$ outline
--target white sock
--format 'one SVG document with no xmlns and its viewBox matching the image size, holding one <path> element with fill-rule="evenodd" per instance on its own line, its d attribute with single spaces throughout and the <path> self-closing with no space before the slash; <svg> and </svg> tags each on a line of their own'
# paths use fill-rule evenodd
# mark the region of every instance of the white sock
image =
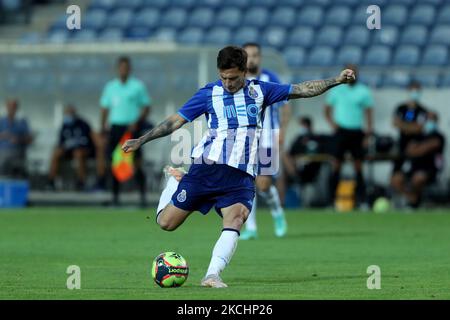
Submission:
<svg viewBox="0 0 450 320">
<path fill-rule="evenodd" d="M 273 185 L 272 184 L 267 192 L 261 192 L 260 194 L 266 201 L 266 202 L 270 209 L 273 218 L 275 218 L 282 215 L 283 213 L 283 209 L 282 209 L 280 201 L 278 192 L 275 186 Z"/>
<path fill-rule="evenodd" d="M 172 196 L 175 192 L 177 190 L 179 182 L 172 176 L 167 180 L 166 188 L 162 191 L 157 209 L 157 218 L 159 214 L 161 210 L 162 210 L 168 205 L 171 200 Z"/>
<path fill-rule="evenodd" d="M 246 230 L 253 231 L 257 232 L 256 216 L 257 196 L 255 195 L 253 202 L 252 210 L 251 211 L 249 215 L 245 224 Z"/>
<path fill-rule="evenodd" d="M 237 230 L 232 229 L 224 228 L 221 235 L 216 243 L 212 253 L 212 257 L 206 275 L 219 275 L 229 263 L 235 251 L 238 242 L 239 234 Z"/>
</svg>

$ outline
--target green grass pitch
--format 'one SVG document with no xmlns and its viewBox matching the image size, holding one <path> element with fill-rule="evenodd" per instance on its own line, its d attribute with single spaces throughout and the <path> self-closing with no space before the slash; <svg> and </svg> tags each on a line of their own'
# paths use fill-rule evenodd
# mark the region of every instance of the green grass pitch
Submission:
<svg viewBox="0 0 450 320">
<path fill-rule="evenodd" d="M 80 208 L 63 209 L 51 208 L 33 208 L 24 210 L 0 210 L 0 299 L 450 299 L 450 212 L 442 210 L 417 212 L 412 214 L 391 212 L 386 214 L 360 213 L 333 213 L 328 211 L 288 210 L 289 233 L 284 239 L 274 237 L 271 218 L 267 211 L 261 210 L 258 216 L 261 237 L 255 241 L 240 241 L 236 254 L 222 277 L 229 287 L 225 289 L 201 288 L 199 283 L 208 265 L 212 248 L 221 230 L 221 219 L 212 211 L 207 217 L 195 212 L 176 232 L 163 232 L 155 223 L 153 210 L 120 210 Z M 150 268 L 153 258 L 162 252 L 174 250 L 186 258 L 190 267 L 190 276 L 182 288 L 160 289 L 152 280 Z M 78 265 L 81 269 L 81 290 L 68 290 L 66 286 L 68 265 Z M 381 290 L 367 290 L 367 268 L 370 264 L 381 267 Z"/>
</svg>

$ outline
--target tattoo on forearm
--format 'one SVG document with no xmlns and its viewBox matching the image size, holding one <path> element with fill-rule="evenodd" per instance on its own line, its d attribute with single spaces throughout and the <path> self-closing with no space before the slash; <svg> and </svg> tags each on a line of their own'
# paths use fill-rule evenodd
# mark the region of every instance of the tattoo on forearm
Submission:
<svg viewBox="0 0 450 320">
<path fill-rule="evenodd" d="M 306 81 L 298 84 L 294 84 L 292 91 L 289 98 L 305 98 L 317 96 L 323 93 L 329 89 L 339 84 L 341 84 L 334 78 L 329 78 L 331 79 Z"/>
<path fill-rule="evenodd" d="M 142 145 L 152 140 L 169 135 L 170 134 L 177 129 L 183 124 L 171 117 L 159 124 L 154 128 L 141 137 L 142 141 Z"/>
</svg>

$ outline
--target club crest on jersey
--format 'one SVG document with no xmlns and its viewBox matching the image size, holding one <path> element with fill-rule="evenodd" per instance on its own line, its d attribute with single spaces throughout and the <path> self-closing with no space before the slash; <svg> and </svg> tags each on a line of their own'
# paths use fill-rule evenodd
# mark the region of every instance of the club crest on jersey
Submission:
<svg viewBox="0 0 450 320">
<path fill-rule="evenodd" d="M 256 99 L 258 97 L 258 93 L 257 92 L 253 87 L 254 86 L 249 86 L 249 96 L 254 99 Z"/>
<path fill-rule="evenodd" d="M 180 202 L 184 202 L 186 199 L 186 191 L 184 188 L 177 196 L 177 201 Z"/>
</svg>

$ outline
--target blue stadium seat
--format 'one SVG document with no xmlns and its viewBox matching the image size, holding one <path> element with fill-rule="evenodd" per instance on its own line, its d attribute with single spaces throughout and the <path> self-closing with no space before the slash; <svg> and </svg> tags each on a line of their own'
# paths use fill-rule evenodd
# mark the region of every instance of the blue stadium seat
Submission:
<svg viewBox="0 0 450 320">
<path fill-rule="evenodd" d="M 320 30 L 316 36 L 315 43 L 315 45 L 320 45 L 318 46 L 325 45 L 335 47 L 339 46 L 341 43 L 342 34 L 342 30 L 338 27 L 332 26 L 325 26 Z"/>
<path fill-rule="evenodd" d="M 419 79 L 418 79 L 422 85 L 423 86 L 429 88 L 434 88 L 438 87 L 440 80 L 439 74 L 435 72 L 431 72 L 433 73 L 420 73 Z"/>
<path fill-rule="evenodd" d="M 124 29 L 128 27 L 130 24 L 133 18 L 133 11 L 129 9 L 118 9 L 113 12 L 109 15 L 106 23 L 107 27 L 114 28 L 120 28 Z"/>
<path fill-rule="evenodd" d="M 315 6 L 309 6 L 301 9 L 297 19 L 297 24 L 301 26 L 305 26 L 318 27 L 322 25 L 323 19 L 323 10 L 321 7 Z"/>
<path fill-rule="evenodd" d="M 279 0 L 277 3 L 281 6 L 290 6 L 292 7 L 299 8 L 305 5 L 307 1 L 308 0 Z"/>
<path fill-rule="evenodd" d="M 198 0 L 197 3 L 197 8 L 212 8 L 214 9 L 220 6 L 224 2 L 221 0 Z M 150 1 L 152 0 L 148 0 Z"/>
<path fill-rule="evenodd" d="M 158 26 L 159 19 L 160 15 L 160 11 L 156 9 L 146 8 L 136 14 L 132 20 L 131 25 L 131 27 L 145 27 L 151 29 L 152 29 Z"/>
<path fill-rule="evenodd" d="M 33 71 L 31 72 L 38 71 L 44 71 L 50 67 L 50 64 L 48 60 L 42 57 L 30 56 L 19 56 L 8 59 L 8 63 L 7 67 L 10 72 L 19 72 L 23 71 L 28 72 Z"/>
<path fill-rule="evenodd" d="M 214 13 L 212 9 L 206 8 L 197 8 L 189 15 L 188 26 L 195 27 L 199 27 L 205 29 L 206 29 L 210 28 L 214 21 Z"/>
<path fill-rule="evenodd" d="M 95 30 L 87 29 L 82 29 L 74 32 L 72 32 L 72 36 L 69 40 L 70 42 L 83 43 L 88 43 L 95 42 L 95 41 L 97 37 L 97 33 Z"/>
<path fill-rule="evenodd" d="M 310 52 L 308 56 L 307 63 L 307 65 L 316 66 L 329 66 L 333 64 L 334 62 L 334 51 L 332 47 L 322 46 L 317 46 L 319 47 L 314 47 Z"/>
<path fill-rule="evenodd" d="M 414 5 L 416 2 L 416 0 L 396 0 L 392 1 L 393 3 L 403 5 L 408 7 Z"/>
<path fill-rule="evenodd" d="M 290 32 L 288 40 L 288 45 L 293 46 L 299 46 L 304 48 L 308 48 L 312 45 L 314 38 L 314 29 L 310 27 L 296 27 Z"/>
<path fill-rule="evenodd" d="M 240 10 L 236 8 L 226 8 L 222 10 L 221 10 L 216 17 L 215 21 L 215 25 L 218 26 L 223 26 L 231 28 L 237 27 L 242 21 L 242 14 Z"/>
<path fill-rule="evenodd" d="M 67 29 L 66 22 L 67 24 L 67 14 L 66 16 L 65 14 L 60 16 L 51 24 L 50 29 L 51 30 L 56 30 Z"/>
<path fill-rule="evenodd" d="M 421 3 L 430 4 L 437 7 L 438 6 L 442 4 L 445 0 L 422 0 L 420 1 Z"/>
<path fill-rule="evenodd" d="M 256 42 L 260 41 L 260 35 L 258 29 L 253 27 L 242 27 L 244 28 L 239 28 L 235 33 L 233 38 L 232 41 L 234 44 L 241 45 L 247 42 Z"/>
<path fill-rule="evenodd" d="M 408 14 L 408 10 L 405 6 L 399 5 L 389 5 L 384 8 L 383 9 L 381 14 L 382 16 L 382 25 L 387 25 L 404 26 L 407 21 Z"/>
<path fill-rule="evenodd" d="M 438 19 L 437 17 L 437 22 L 441 24 L 450 24 L 450 5 L 446 5 L 439 10 Z"/>
<path fill-rule="evenodd" d="M 386 5 L 388 2 L 389 1 L 387 0 L 360 0 L 359 2 L 360 4 L 365 6 L 366 8 L 371 5 L 377 5 L 381 7 L 382 6 Z M 393 2 L 392 0 L 389 2 Z"/>
<path fill-rule="evenodd" d="M 440 87 L 446 87 L 450 88 L 450 73 L 447 73 L 443 75 L 441 80 L 439 84 Z"/>
<path fill-rule="evenodd" d="M 125 1 L 117 1 L 115 5 L 115 8 L 123 8 L 135 10 L 141 8 L 143 5 L 143 0 L 127 0 Z"/>
<path fill-rule="evenodd" d="M 118 42 L 122 40 L 124 36 L 124 33 L 122 29 L 116 28 L 108 28 L 97 34 L 97 40 L 101 42 Z"/>
<path fill-rule="evenodd" d="M 349 63 L 358 65 L 361 63 L 362 59 L 362 50 L 360 47 L 356 46 L 343 46 L 339 51 L 337 55 L 336 62 L 340 65 L 350 64 Z"/>
<path fill-rule="evenodd" d="M 202 29 L 201 28 L 191 27 L 193 28 L 188 28 L 184 30 L 178 35 L 177 40 L 179 42 L 185 44 L 198 44 L 202 42 L 204 37 L 204 33 Z"/>
<path fill-rule="evenodd" d="M 449 56 L 448 51 L 446 47 L 441 45 L 433 45 L 425 48 L 422 59 L 421 63 L 422 65 L 439 66 L 447 65 L 448 62 L 449 64 Z"/>
<path fill-rule="evenodd" d="M 408 25 L 411 24 L 418 24 L 426 26 L 429 26 L 433 24 L 435 20 L 435 15 L 436 11 L 434 7 L 431 5 L 416 5 L 412 10 L 409 17 Z"/>
<path fill-rule="evenodd" d="M 392 72 L 388 72 L 388 74 L 384 77 L 383 78 L 382 86 L 385 87 L 389 87 L 404 88 L 410 83 L 411 79 L 411 77 L 409 73 L 405 71 L 396 71 Z"/>
<path fill-rule="evenodd" d="M 323 72 L 317 71 L 305 71 L 299 70 L 301 71 L 297 74 L 294 74 L 292 81 L 292 83 L 300 83 L 306 81 L 315 80 L 324 79 L 325 76 Z"/>
<path fill-rule="evenodd" d="M 222 6 L 224 6 L 238 8 L 241 10 L 243 10 L 249 6 L 250 2 L 250 0 L 228 0 L 223 2 Z M 182 0 L 181 0 L 179 1 L 184 1 Z"/>
<path fill-rule="evenodd" d="M 380 72 L 372 71 L 368 72 L 360 72 L 358 75 L 358 81 L 367 85 L 373 88 L 378 88 L 381 84 L 382 76 Z"/>
<path fill-rule="evenodd" d="M 243 22 L 244 22 L 246 26 L 250 26 L 259 27 L 259 28 L 264 27 L 267 25 L 267 21 L 269 21 L 269 10 L 264 7 L 255 7 L 246 11 L 243 18 Z"/>
<path fill-rule="evenodd" d="M 296 10 L 292 7 L 277 7 L 273 13 L 271 13 L 270 25 L 273 26 L 279 26 L 283 27 L 288 28 L 292 27 L 295 23 L 296 15 Z"/>
<path fill-rule="evenodd" d="M 420 56 L 420 51 L 418 47 L 410 45 L 404 45 L 398 47 L 394 55 L 393 62 L 394 65 L 410 66 L 414 66 L 418 64 Z"/>
<path fill-rule="evenodd" d="M 47 42 L 52 43 L 59 44 L 66 43 L 70 37 L 70 32 L 64 29 L 60 29 L 62 30 L 58 30 L 50 31 L 47 35 Z"/>
<path fill-rule="evenodd" d="M 116 8 L 118 2 L 121 2 L 118 0 L 92 0 L 90 4 L 89 9 L 94 9 L 111 10 Z"/>
<path fill-rule="evenodd" d="M 229 29 L 230 28 L 222 27 L 215 27 L 207 32 L 206 36 L 205 34 L 204 42 L 209 44 L 224 45 L 229 44 L 231 39 L 231 33 Z M 244 43 L 235 43 L 238 45 L 242 45 Z"/>
<path fill-rule="evenodd" d="M 429 43 L 432 44 L 439 44 L 443 45 L 450 46 L 450 25 L 439 25 L 441 26 L 437 26 L 432 30 Z"/>
<path fill-rule="evenodd" d="M 171 0 L 142 0 L 142 6 L 146 8 L 159 9 L 159 10 L 164 9 L 165 9 L 170 6 L 170 4 Z"/>
<path fill-rule="evenodd" d="M 21 0 L 0 0 L 0 6 L 3 10 L 8 11 L 15 11 L 20 10 L 22 5 L 23 5 L 23 1 Z"/>
<path fill-rule="evenodd" d="M 327 12 L 325 19 L 325 23 L 329 25 L 345 26 L 348 25 L 351 20 L 351 11 L 349 7 L 345 6 L 334 6 L 336 7 L 331 7 Z"/>
<path fill-rule="evenodd" d="M 183 9 L 177 8 L 173 8 L 166 11 L 166 12 L 163 16 L 160 22 L 160 27 L 174 28 L 178 29 L 183 27 L 186 23 L 187 19 L 187 14 L 185 10 Z"/>
<path fill-rule="evenodd" d="M 366 26 L 366 22 L 369 15 L 367 14 L 367 10 L 368 6 L 366 5 L 359 5 L 354 11 L 352 14 L 353 15 L 353 19 L 351 20 L 352 24 L 360 26 Z"/>
<path fill-rule="evenodd" d="M 369 47 L 366 51 L 365 57 L 364 60 L 364 64 L 374 66 L 385 66 L 389 64 L 390 64 L 391 58 L 391 51 L 389 47 L 380 45 L 374 45 Z"/>
<path fill-rule="evenodd" d="M 147 39 L 149 38 L 151 34 L 151 30 L 147 27 L 132 27 L 127 29 L 125 34 L 126 38 L 136 40 L 142 40 Z"/>
<path fill-rule="evenodd" d="M 262 38 L 262 42 L 261 42 L 263 46 L 268 46 L 273 47 L 278 49 L 282 46 L 284 45 L 287 34 L 285 29 L 281 27 L 268 27 L 268 28 L 264 30 Z"/>
<path fill-rule="evenodd" d="M 382 28 L 378 30 L 374 30 L 373 44 L 378 45 L 382 45 L 393 46 L 397 44 L 398 43 L 399 33 L 398 28 L 394 26 L 382 26 Z"/>
<path fill-rule="evenodd" d="M 176 38 L 177 31 L 175 28 L 163 27 L 158 29 L 157 29 L 155 33 L 153 33 L 152 38 L 153 39 L 159 41 L 170 42 L 174 42 Z"/>
<path fill-rule="evenodd" d="M 40 33 L 36 32 L 28 32 L 21 36 L 21 37 L 18 42 L 18 43 L 23 44 L 37 44 L 42 42 L 43 40 L 42 36 Z"/>
<path fill-rule="evenodd" d="M 276 0 L 250 0 L 250 6 L 263 6 L 269 8 L 276 6 L 278 3 L 278 1 Z"/>
<path fill-rule="evenodd" d="M 107 13 L 105 10 L 99 9 L 95 9 L 97 10 L 89 10 L 82 18 L 81 26 L 82 28 L 86 28 L 98 30 L 102 29 L 105 26 L 107 18 Z"/>
<path fill-rule="evenodd" d="M 402 36 L 400 40 L 400 43 L 406 45 L 412 45 L 421 46 L 425 45 L 428 39 L 427 36 L 428 32 L 426 27 L 421 25 L 415 25 L 411 26 L 407 25 L 404 29 Z"/>
<path fill-rule="evenodd" d="M 333 3 L 338 5 L 350 7 L 353 7 L 359 4 L 360 2 L 360 0 L 334 0 Z"/>
<path fill-rule="evenodd" d="M 286 47 L 284 51 L 283 52 L 283 56 L 287 64 L 291 67 L 298 67 L 303 65 L 305 61 L 305 53 L 304 49 L 297 47 Z"/>
<path fill-rule="evenodd" d="M 195 6 L 196 5 L 196 1 L 194 0 L 171 0 L 171 6 L 174 8 L 182 8 L 188 10 Z"/>
<path fill-rule="evenodd" d="M 370 40 L 370 30 L 368 30 L 366 26 L 353 26 L 349 28 L 345 34 L 344 43 L 346 45 L 354 45 L 364 47 L 368 45 Z M 376 32 L 379 30 L 375 31 Z"/>
</svg>

